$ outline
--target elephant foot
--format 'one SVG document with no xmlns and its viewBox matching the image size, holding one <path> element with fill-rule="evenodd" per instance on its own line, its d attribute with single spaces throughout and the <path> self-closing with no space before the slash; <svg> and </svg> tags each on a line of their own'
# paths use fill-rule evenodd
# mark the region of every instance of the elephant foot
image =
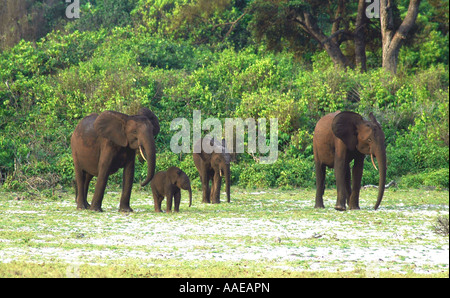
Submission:
<svg viewBox="0 0 450 298">
<path fill-rule="evenodd" d="M 320 209 L 322 209 L 326 207 L 322 204 L 317 204 L 313 207 L 315 208 Z"/>
<path fill-rule="evenodd" d="M 358 206 L 349 206 L 349 210 L 360 210 L 360 207 Z"/>
<path fill-rule="evenodd" d="M 80 204 L 77 203 L 77 210 L 83 210 L 88 209 L 90 208 L 90 204 L 86 202 L 84 202 Z"/>
<path fill-rule="evenodd" d="M 335 207 L 336 210 L 341 211 L 346 211 L 346 207 L 345 206 L 337 205 Z"/>
<path fill-rule="evenodd" d="M 89 209 L 89 210 L 97 212 L 103 212 L 102 208 L 101 207 L 97 207 L 91 206 Z"/>
<path fill-rule="evenodd" d="M 120 207 L 119 210 L 119 212 L 127 213 L 132 212 L 134 212 L 132 208 L 130 207 Z"/>
</svg>

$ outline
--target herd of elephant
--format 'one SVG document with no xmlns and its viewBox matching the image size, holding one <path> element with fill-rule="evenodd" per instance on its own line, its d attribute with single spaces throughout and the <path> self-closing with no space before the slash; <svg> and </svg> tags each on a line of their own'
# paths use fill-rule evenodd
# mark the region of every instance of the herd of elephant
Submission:
<svg viewBox="0 0 450 298">
<path fill-rule="evenodd" d="M 135 161 L 137 151 L 147 163 L 147 177 L 140 185 L 145 186 L 150 182 L 156 212 L 161 212 L 161 202 L 167 197 L 166 211 L 171 213 L 173 200 L 175 199 L 174 211 L 178 213 L 181 199 L 181 189 L 189 191 L 189 207 L 192 203 L 192 192 L 189 177 L 180 169 L 174 166 L 155 174 L 156 158 L 155 138 L 160 131 L 159 118 L 147 108 L 141 108 L 135 116 L 112 111 L 105 111 L 100 114 L 92 114 L 82 119 L 76 127 L 71 138 L 71 144 L 76 184 L 76 197 L 77 209 L 88 209 L 100 212 L 108 177 L 123 167 L 123 184 L 119 207 L 120 212 L 132 212 L 130 205 L 130 197 L 134 179 Z M 324 115 L 317 123 L 314 132 L 313 143 L 316 177 L 316 188 L 315 208 L 324 208 L 323 200 L 326 167 L 334 168 L 336 180 L 337 194 L 336 210 L 359 209 L 359 196 L 365 156 L 371 155 L 372 164 L 379 172 L 378 197 L 374 208 L 378 209 L 383 197 L 386 178 L 386 161 L 385 136 L 379 123 L 370 112 L 370 120 L 366 120 L 359 114 L 352 112 L 339 112 Z M 202 203 L 220 203 L 221 178 L 225 176 L 227 201 L 230 202 L 230 154 L 225 148 L 225 140 L 219 141 L 215 139 L 203 138 L 198 142 L 207 143 L 215 149 L 209 154 L 202 149 L 200 153 L 193 153 L 193 159 L 200 176 L 202 187 Z M 90 182 L 94 176 L 98 177 L 91 205 L 86 201 Z M 380 169 L 377 169 L 373 159 L 375 155 Z M 350 161 L 355 162 L 350 173 Z"/>
</svg>

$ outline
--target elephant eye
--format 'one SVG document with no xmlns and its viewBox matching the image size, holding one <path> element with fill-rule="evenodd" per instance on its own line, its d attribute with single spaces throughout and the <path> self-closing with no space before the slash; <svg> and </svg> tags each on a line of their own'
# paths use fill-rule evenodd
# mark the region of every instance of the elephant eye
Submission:
<svg viewBox="0 0 450 298">
<path fill-rule="evenodd" d="M 373 141 L 371 140 L 373 139 L 369 138 L 367 140 L 369 143 Z"/>
</svg>

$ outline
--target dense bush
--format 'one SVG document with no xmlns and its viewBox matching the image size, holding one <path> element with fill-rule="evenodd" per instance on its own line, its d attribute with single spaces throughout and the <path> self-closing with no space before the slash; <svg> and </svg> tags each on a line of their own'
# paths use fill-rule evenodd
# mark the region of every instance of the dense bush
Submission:
<svg viewBox="0 0 450 298">
<path fill-rule="evenodd" d="M 238 155 L 232 169 L 232 183 L 244 187 L 314 187 L 315 177 L 312 153 L 312 137 L 315 124 L 321 116 L 337 110 L 352 110 L 366 116 L 372 111 L 383 126 L 386 137 L 388 161 L 388 181 L 396 179 L 402 187 L 430 186 L 448 189 L 449 139 L 448 88 L 449 84 L 448 63 L 448 34 L 444 36 L 434 28 L 429 29 L 430 35 L 419 37 L 428 42 L 419 46 L 423 55 L 417 55 L 413 50 L 417 45 L 402 48 L 398 75 L 394 76 L 377 67 L 364 73 L 353 70 L 336 70 L 326 52 L 311 53 L 312 65 L 300 62 L 289 52 L 272 53 L 248 41 L 236 43 L 223 42 L 224 31 L 204 32 L 212 25 L 207 22 L 198 23 L 197 31 L 188 34 L 181 18 L 181 4 L 188 5 L 189 1 L 146 1 L 125 1 L 126 12 L 134 17 L 128 20 L 116 10 L 110 12 L 114 18 L 103 27 L 101 19 L 110 16 L 106 6 L 91 15 L 94 30 L 88 30 L 87 23 L 71 23 L 59 31 L 54 31 L 36 43 L 23 41 L 0 53 L 0 172 L 9 174 L 4 186 L 11 189 L 26 188 L 30 185 L 70 185 L 74 177 L 70 146 L 70 136 L 78 121 L 88 114 L 109 109 L 132 114 L 142 106 L 149 107 L 159 116 L 162 131 L 157 139 L 157 171 L 177 164 L 192 178 L 194 187 L 200 187 L 200 182 L 190 154 L 176 155 L 170 151 L 170 122 L 176 117 L 185 117 L 192 124 L 192 110 L 201 109 L 203 119 L 216 116 L 223 121 L 225 117 L 278 118 L 279 157 L 274 165 L 257 164 L 252 156 L 245 154 Z M 208 16 L 220 22 L 228 12 L 234 17 L 240 16 L 240 10 L 227 11 L 231 1 L 216 2 L 218 12 Z M 378 175 L 369 162 L 365 164 L 363 184 L 378 184 Z M 146 164 L 137 163 L 135 181 L 140 181 L 146 174 Z M 334 185 L 334 173 L 327 171 L 327 186 Z M 121 184 L 120 175 L 114 175 L 110 181 L 114 184 Z M 119 5 L 118 1 L 105 1 L 104 5 Z M 148 14 L 161 16 L 157 24 Z M 236 42 L 247 33 L 234 35 Z M 197 43 L 200 38 L 207 38 L 209 43 Z M 36 176 L 48 182 L 37 184 Z M 148 22 L 132 25 L 131 19 L 139 23 L 144 19 Z"/>
</svg>

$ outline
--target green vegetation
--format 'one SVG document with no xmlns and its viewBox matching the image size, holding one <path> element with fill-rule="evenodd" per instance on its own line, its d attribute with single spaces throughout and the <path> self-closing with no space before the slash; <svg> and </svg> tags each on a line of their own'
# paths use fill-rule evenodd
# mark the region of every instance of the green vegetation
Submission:
<svg viewBox="0 0 450 298">
<path fill-rule="evenodd" d="M 0 167 L 2 187 L 9 190 L 37 190 L 70 185 L 74 179 L 69 137 L 78 121 L 88 114 L 109 109 L 134 114 L 142 105 L 151 108 L 161 120 L 161 132 L 157 140 L 157 171 L 178 163 L 199 186 L 198 175 L 189 154 L 176 155 L 170 152 L 170 122 L 177 117 L 192 119 L 192 111 L 200 108 L 203 117 L 279 118 L 279 157 L 275 165 L 259 165 L 249 154 L 239 154 L 233 168 L 233 184 L 243 187 L 313 187 L 315 182 L 312 152 L 312 136 L 315 123 L 324 114 L 340 109 L 356 111 L 366 116 L 372 111 L 381 122 L 387 138 L 388 181 L 395 179 L 400 187 L 430 187 L 445 189 L 449 188 L 448 25 L 448 12 L 434 2 L 422 1 L 415 27 L 400 50 L 397 75 L 393 75 L 381 68 L 379 36 L 366 45 L 367 71 L 362 73 L 357 69 L 336 69 L 329 55 L 310 39 L 302 46 L 293 43 L 292 33 L 286 26 L 281 36 L 274 40 L 273 32 L 258 21 L 267 11 L 260 1 L 115 0 L 91 1 L 81 6 L 81 19 L 70 21 L 64 18 L 64 5 L 44 1 L 40 4 L 11 6 L 9 0 L 2 0 L 11 15 L 27 16 L 31 23 L 42 22 L 42 30 L 26 36 L 25 31 L 6 31 L 0 54 Z M 275 6 L 287 2 L 285 9 L 305 9 L 314 14 L 314 0 L 304 7 L 297 1 L 279 0 Z M 378 174 L 367 162 L 363 184 L 377 184 Z M 325 17 L 327 12 L 321 8 L 316 20 L 324 32 L 331 32 L 331 25 Z M 398 18 L 405 16 L 408 0 L 398 2 Z M 136 183 L 146 174 L 145 165 L 137 165 Z M 372 19 L 367 34 L 379 34 L 376 19 Z M 341 48 L 344 54 L 351 58 L 351 43 L 342 42 Z M 352 17 L 353 3 L 346 8 L 344 19 Z M 109 183 L 121 183 L 120 176 L 115 174 Z M 333 185 L 335 176 L 330 173 L 326 183 Z"/>
<path fill-rule="evenodd" d="M 68 20 L 64 15 L 67 4 L 63 1 L 0 0 L 0 214 L 0 277 L 230 277 L 448 277 L 448 239 L 433 232 L 448 229 L 449 143 L 449 64 L 448 1 L 421 1 L 417 18 L 399 49 L 396 72 L 386 71 L 382 64 L 383 55 L 380 22 L 377 18 L 358 21 L 357 1 L 275 0 L 99 0 L 81 1 L 81 19 Z M 132 114 L 147 106 L 160 118 L 161 132 L 157 138 L 157 172 L 177 164 L 191 178 L 194 191 L 194 206 L 188 209 L 183 198 L 180 214 L 154 214 L 149 187 L 134 186 L 131 204 L 135 211 L 131 215 L 117 213 L 117 199 L 121 181 L 120 173 L 110 176 L 102 214 L 75 210 L 70 137 L 80 118 L 109 109 Z M 332 210 L 335 200 L 334 175 L 327 171 L 326 210 L 313 209 L 315 178 L 312 147 L 313 130 L 318 118 L 337 110 L 351 110 L 366 116 L 372 111 L 382 126 L 386 136 L 388 166 L 387 181 L 396 180 L 398 187 L 387 189 L 380 211 L 372 211 L 376 190 L 361 190 L 361 211 L 340 213 Z M 170 122 L 180 116 L 192 121 L 192 112 L 201 109 L 202 118 L 278 118 L 279 160 L 269 165 L 255 162 L 259 155 L 239 154 L 232 166 L 232 203 L 218 205 L 200 204 L 200 181 L 190 154 L 175 154 L 170 151 Z M 392 5 L 394 30 L 406 18 L 409 0 L 397 0 Z M 366 161 L 362 184 L 378 184 L 378 173 Z M 146 175 L 146 165 L 136 163 L 135 183 Z M 317 26 L 301 24 L 307 18 Z M 318 40 L 310 29 L 323 34 Z"/>
</svg>

